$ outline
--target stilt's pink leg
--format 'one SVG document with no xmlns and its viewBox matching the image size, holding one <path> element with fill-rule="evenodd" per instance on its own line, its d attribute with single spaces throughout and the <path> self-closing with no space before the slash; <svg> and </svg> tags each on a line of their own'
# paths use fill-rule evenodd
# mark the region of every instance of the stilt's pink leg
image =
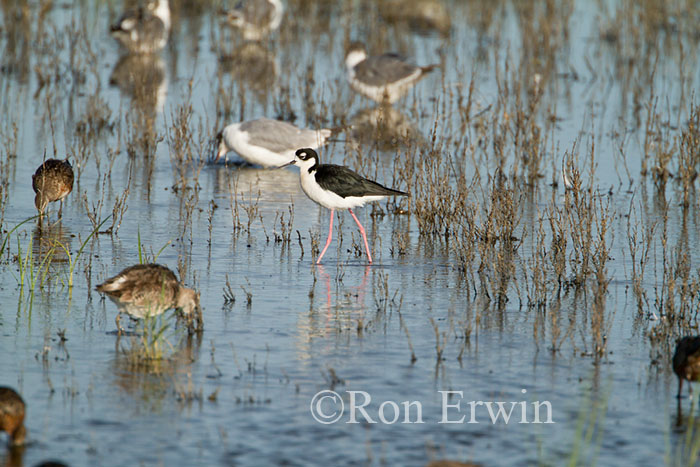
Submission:
<svg viewBox="0 0 700 467">
<path fill-rule="evenodd" d="M 334 216 L 334 211 L 335 210 L 331 209 L 330 216 L 330 223 L 328 237 L 327 241 L 321 253 L 316 262 L 316 264 L 320 264 L 321 260 L 330 244 L 332 239 L 333 220 Z"/>
<path fill-rule="evenodd" d="M 349 211 L 358 226 L 360 231 L 363 238 L 367 256 L 370 264 L 372 263 L 372 258 L 370 253 L 366 236 L 365 230 L 361 224 L 352 210 L 353 209 L 349 209 Z"/>
</svg>

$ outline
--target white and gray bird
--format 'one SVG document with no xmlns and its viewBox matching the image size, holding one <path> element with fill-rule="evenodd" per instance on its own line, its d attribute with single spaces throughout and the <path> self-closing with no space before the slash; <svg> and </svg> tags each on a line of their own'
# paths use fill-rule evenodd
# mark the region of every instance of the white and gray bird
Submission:
<svg viewBox="0 0 700 467">
<path fill-rule="evenodd" d="M 368 56 L 365 46 L 359 42 L 352 42 L 347 51 L 345 61 L 349 83 L 355 91 L 375 101 L 393 103 L 402 97 L 421 79 L 428 73 L 438 66 L 437 64 L 426 66 L 418 66 L 409 62 L 404 58 L 396 54 L 388 53 L 376 56 Z"/>
<path fill-rule="evenodd" d="M 111 26 L 111 34 L 119 43 L 131 53 L 154 53 L 163 49 L 167 43 L 170 30 L 171 20 L 170 8 L 168 0 L 151 0 L 144 6 L 140 6 L 126 11 L 117 22 Z"/>
<path fill-rule="evenodd" d="M 259 41 L 279 27 L 283 16 L 284 6 L 280 0 L 241 0 L 234 8 L 227 10 L 223 10 L 222 14 L 230 25 L 241 30 L 245 40 Z"/>
<path fill-rule="evenodd" d="M 303 148 L 296 151 L 294 159 L 286 165 L 296 164 L 300 169 L 300 180 L 302 189 L 309 198 L 318 204 L 331 210 L 328 238 L 326 243 L 316 262 L 318 265 L 332 241 L 333 218 L 335 210 L 348 209 L 358 226 L 363 239 L 368 262 L 372 264 L 372 257 L 369 249 L 365 230 L 357 218 L 352 209 L 372 201 L 378 201 L 389 196 L 397 196 L 408 195 L 408 193 L 385 187 L 374 181 L 365 178 L 346 167 L 332 164 L 320 164 L 318 155 L 312 148 Z"/>
<path fill-rule="evenodd" d="M 231 124 L 218 133 L 216 137 L 217 154 L 215 160 L 217 161 L 230 151 L 234 151 L 247 162 L 265 167 L 279 167 L 288 163 L 298 148 L 305 147 L 317 148 L 326 144 L 329 138 L 343 129 L 341 128 L 312 130 L 300 128 L 287 122 L 266 118 Z"/>
</svg>

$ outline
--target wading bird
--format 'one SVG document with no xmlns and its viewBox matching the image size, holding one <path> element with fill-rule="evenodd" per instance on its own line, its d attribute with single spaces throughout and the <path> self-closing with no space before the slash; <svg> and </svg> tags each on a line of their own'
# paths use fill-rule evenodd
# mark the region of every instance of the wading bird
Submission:
<svg viewBox="0 0 700 467">
<path fill-rule="evenodd" d="M 73 190 L 74 175 L 72 167 L 68 160 L 48 159 L 41 164 L 32 177 L 32 184 L 35 194 L 35 206 L 42 217 L 49 202 L 61 201 Z M 62 205 L 59 211 L 59 217 L 62 211 Z"/>
<path fill-rule="evenodd" d="M 402 97 L 421 79 L 439 65 L 419 66 L 410 63 L 397 54 L 389 53 L 376 56 L 368 56 L 365 46 L 359 42 L 352 42 L 347 50 L 345 61 L 349 83 L 354 90 L 375 101 L 393 103 Z"/>
<path fill-rule="evenodd" d="M 688 336 L 682 338 L 677 344 L 673 358 L 673 370 L 678 377 L 679 384 L 677 397 L 681 399 L 683 380 L 687 380 L 690 382 L 696 381 L 700 379 L 700 336 Z M 692 392 L 692 385 L 689 390 Z"/>
<path fill-rule="evenodd" d="M 409 195 L 404 192 L 388 188 L 365 178 L 343 166 L 328 164 L 320 164 L 317 153 L 312 148 L 304 148 L 296 151 L 295 158 L 286 165 L 296 164 L 300 169 L 300 180 L 302 189 L 309 198 L 318 204 L 330 210 L 330 224 L 327 242 L 317 260 L 317 264 L 319 264 L 332 240 L 334 210 L 348 209 L 358 226 L 364 242 L 365 249 L 369 263 L 373 263 L 369 249 L 365 230 L 351 208 L 363 205 L 368 202 L 380 200 L 388 196 L 394 196 Z"/>
<path fill-rule="evenodd" d="M 157 264 L 138 264 L 125 269 L 115 276 L 96 287 L 97 291 L 106 295 L 117 305 L 119 312 L 115 320 L 119 334 L 123 331 L 120 325 L 120 317 L 123 312 L 136 319 L 159 315 L 171 308 L 180 309 L 187 319 L 192 319 L 200 308 L 199 302 L 200 296 L 195 290 L 184 287 L 178 280 L 175 274 L 167 267 Z"/>
<path fill-rule="evenodd" d="M 218 133 L 216 137 L 217 154 L 215 160 L 218 160 L 232 150 L 239 154 L 247 162 L 265 167 L 280 167 L 288 163 L 298 148 L 305 147 L 317 148 L 324 145 L 330 137 L 338 133 L 342 128 L 316 130 L 299 128 L 292 124 L 282 121 L 266 118 L 231 124 Z"/>
<path fill-rule="evenodd" d="M 155 53 L 163 49 L 167 43 L 170 30 L 171 16 L 168 0 L 151 0 L 144 6 L 140 6 L 134 9 L 127 10 L 116 23 L 111 26 L 111 35 L 125 48 L 131 53 Z"/>
<path fill-rule="evenodd" d="M 232 26 L 240 29 L 245 40 L 258 41 L 262 39 L 271 32 L 277 29 L 281 22 L 284 10 L 283 5 L 280 0 L 242 0 L 233 9 L 221 11 L 221 15 L 225 16 L 227 22 Z"/>
<path fill-rule="evenodd" d="M 9 436 L 9 446 L 15 446 L 23 444 L 27 435 L 27 431 L 24 425 L 25 411 L 25 404 L 19 393 L 8 387 L 0 387 L 0 431 L 5 431 Z"/>
</svg>

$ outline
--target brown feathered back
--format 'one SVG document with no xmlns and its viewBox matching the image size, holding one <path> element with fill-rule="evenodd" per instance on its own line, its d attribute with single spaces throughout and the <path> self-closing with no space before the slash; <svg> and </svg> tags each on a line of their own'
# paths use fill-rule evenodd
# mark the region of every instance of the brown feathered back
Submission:
<svg viewBox="0 0 700 467">
<path fill-rule="evenodd" d="M 43 213 L 48 203 L 61 200 L 67 196 L 73 189 L 74 175 L 71 164 L 67 160 L 49 159 L 42 163 L 32 177 L 32 186 L 36 194 L 35 199 L 35 206 L 40 213 Z"/>
<path fill-rule="evenodd" d="M 167 267 L 157 264 L 138 264 L 125 269 L 115 276 L 97 286 L 96 290 L 108 296 L 119 307 L 120 313 L 124 312 L 135 318 L 141 318 L 158 315 L 171 308 L 180 308 L 185 314 L 189 314 L 199 306 L 199 297 L 194 290 L 186 288 L 180 284 L 175 274 Z"/>
<path fill-rule="evenodd" d="M 677 344 L 673 358 L 673 369 L 677 376 L 692 382 L 700 379 L 700 336 L 688 336 L 681 339 Z"/>
<path fill-rule="evenodd" d="M 0 431 L 6 431 L 10 436 L 10 443 L 15 445 L 24 443 L 26 435 L 26 430 L 24 426 L 25 410 L 25 403 L 19 394 L 11 388 L 7 387 L 0 387 Z"/>
</svg>

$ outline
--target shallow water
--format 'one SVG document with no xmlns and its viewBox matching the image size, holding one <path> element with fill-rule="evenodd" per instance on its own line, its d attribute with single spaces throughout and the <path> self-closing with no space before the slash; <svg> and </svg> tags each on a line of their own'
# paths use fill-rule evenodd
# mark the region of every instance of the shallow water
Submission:
<svg viewBox="0 0 700 467">
<path fill-rule="evenodd" d="M 627 235 L 630 217 L 644 227 L 665 219 L 669 245 L 693 252 L 698 230 L 694 198 L 684 215 L 677 183 L 660 190 L 640 174 L 650 111 L 660 114 L 653 144 L 667 144 L 686 125 L 698 80 L 696 14 L 677 5 L 625 14 L 625 2 L 554 2 L 554 12 L 515 3 L 444 2 L 453 21 L 448 35 L 383 21 L 374 2 L 289 2 L 281 28 L 261 45 L 246 44 L 216 19 L 217 3 L 185 8 L 186 2 L 173 1 L 173 29 L 168 47 L 155 60 L 126 61 L 107 32 L 122 4 L 84 1 L 20 7 L 14 2 L 0 2 L 2 58 L 0 144 L 7 199 L 2 227 L 7 243 L 0 266 L 0 384 L 13 386 L 25 397 L 31 442 L 23 451 L 1 454 L 9 465 L 33 465 L 50 457 L 75 465 L 191 464 L 258 465 L 423 465 L 433 459 L 447 458 L 490 465 L 559 464 L 569 461 L 650 465 L 696 461 L 683 454 L 689 402 L 677 424 L 674 379 L 666 346 L 652 345 L 649 337 L 664 316 L 655 310 L 663 280 L 662 228 L 657 224 L 643 285 L 648 301 L 640 314 L 634 295 Z M 497 157 L 493 139 L 482 145 L 476 125 L 505 125 L 519 117 L 498 104 L 506 87 L 522 86 L 510 94 L 541 92 L 544 103 L 528 116 L 543 127 L 541 178 L 522 190 L 516 274 L 503 307 L 460 271 L 455 244 L 421 234 L 411 200 L 396 201 L 409 214 L 396 214 L 393 201 L 357 210 L 369 236 L 375 264 L 367 266 L 353 218 L 343 213 L 322 266 L 313 266 L 312 241 L 324 245 L 329 213 L 306 198 L 299 186 L 297 168 L 274 170 L 210 163 L 212 136 L 227 123 L 261 116 L 295 118 L 298 126 L 337 126 L 368 118 L 375 104 L 351 92 L 344 78 L 343 51 L 345 39 L 366 38 L 372 51 L 397 50 L 420 64 L 442 63 L 395 107 L 394 123 L 381 134 L 347 135 L 320 151 L 323 160 L 346 164 L 383 183 L 416 193 L 398 173 L 407 157 L 455 157 L 483 216 L 490 181 L 499 166 L 508 174 L 528 158 L 523 147 L 509 146 Z M 533 231 L 547 206 L 564 206 L 565 197 L 560 178 L 561 160 L 577 141 L 578 166 L 614 212 L 607 276 L 610 280 L 601 313 L 594 312 L 592 289 L 551 296 L 546 311 L 528 307 L 525 278 L 535 246 Z M 201 293 L 205 331 L 188 339 L 181 328 L 170 327 L 166 361 L 138 367 L 127 359 L 133 338 L 114 335 L 116 307 L 93 290 L 95 285 L 140 259 L 140 255 L 169 266 Z M 43 157 L 70 157 L 77 172 L 75 189 L 63 205 L 62 220 L 40 231 L 34 219 L 11 231 L 35 212 L 30 179 Z M 355 425 L 347 410 L 336 424 L 317 423 L 309 408 L 315 393 L 336 390 L 349 408 L 352 391 L 365 391 L 373 402 Z M 383 401 L 421 403 L 422 423 L 382 423 L 378 409 Z M 518 401 L 512 421 L 492 423 L 486 406 L 477 406 L 472 424 L 469 401 Z M 549 401 L 554 423 L 521 423 L 520 402 Z M 84 241 L 121 198 L 127 207 L 111 231 Z M 55 249 L 48 272 L 33 285 L 21 257 L 36 275 L 56 239 L 71 252 Z M 123 67 L 150 84 L 137 89 L 111 85 Z M 651 16 L 635 25 L 656 24 L 636 43 L 624 21 L 641 13 Z M 602 315 L 606 352 L 595 353 L 594 321 Z M 469 127 L 463 127 L 464 96 L 474 81 Z M 448 401 L 462 408 L 446 407 L 441 391 L 463 391 Z M 452 421 L 466 414 L 464 423 L 441 423 L 444 407 Z M 227 278 L 236 300 L 231 304 L 224 299 Z M 394 413 L 390 402 L 382 414 L 391 422 Z M 588 148 L 596 146 L 593 173 Z M 188 128 L 190 138 L 177 136 L 178 128 Z M 51 206 L 50 221 L 57 220 L 58 206 Z"/>
</svg>

